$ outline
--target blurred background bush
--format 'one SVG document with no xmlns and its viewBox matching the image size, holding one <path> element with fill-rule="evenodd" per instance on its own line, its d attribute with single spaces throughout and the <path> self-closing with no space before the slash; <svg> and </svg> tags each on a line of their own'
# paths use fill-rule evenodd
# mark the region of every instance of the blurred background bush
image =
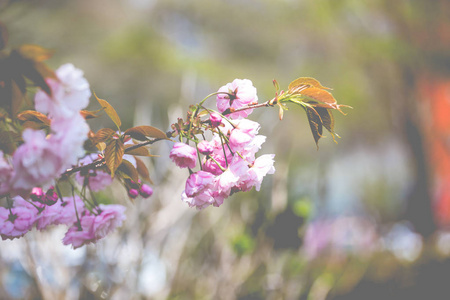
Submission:
<svg viewBox="0 0 450 300">
<path fill-rule="evenodd" d="M 331 87 L 338 102 L 352 106 L 347 116 L 336 115 L 336 130 L 342 138 L 337 146 L 329 136 L 321 141 L 317 152 L 304 112 L 294 106 L 279 122 L 276 109 L 262 109 L 254 112 L 250 118 L 263 124 L 260 133 L 269 136 L 261 151 L 276 154 L 276 173 L 265 178 L 261 192 L 238 193 L 219 207 L 198 212 L 179 200 L 188 173 L 175 169 L 168 159 L 169 142 L 152 146 L 152 153 L 161 156 L 145 162 L 150 166 L 155 192 L 152 198 L 131 204 L 120 186 L 99 194 L 103 201 L 127 204 L 127 220 L 122 229 L 96 244 L 74 250 L 60 244 L 65 230 L 58 227 L 49 232 L 30 232 L 22 239 L 0 242 L 0 298 L 5 299 L 435 299 L 450 299 L 450 197 L 450 0 L 309 1 L 281 0 L 163 0 L 2 0 L 0 4 L 0 19 L 9 29 L 9 47 L 32 43 L 56 50 L 48 64 L 54 68 L 68 61 L 82 69 L 96 94 L 112 103 L 121 117 L 125 128 L 135 125 L 151 125 L 166 130 L 176 118 L 184 116 L 187 107 L 235 78 L 250 78 L 257 88 L 261 102 L 274 97 L 273 78 L 285 89 L 291 80 L 305 76 L 318 78 L 323 85 Z M 93 130 L 112 125 L 106 117 L 90 122 Z"/>
</svg>

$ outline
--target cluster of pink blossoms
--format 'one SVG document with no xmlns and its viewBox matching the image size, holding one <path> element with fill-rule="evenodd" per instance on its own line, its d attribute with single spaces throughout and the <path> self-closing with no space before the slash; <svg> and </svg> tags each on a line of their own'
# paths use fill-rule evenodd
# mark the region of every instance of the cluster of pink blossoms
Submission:
<svg viewBox="0 0 450 300">
<path fill-rule="evenodd" d="M 57 79 L 47 78 L 46 82 L 51 89 L 51 96 L 41 90 L 35 94 L 35 107 L 37 111 L 47 115 L 51 123 L 49 132 L 42 130 L 24 129 L 22 136 L 24 143 L 17 148 L 11 158 L 6 157 L 0 151 L 0 195 L 15 195 L 8 204 L 8 208 L 0 207 L 0 235 L 3 240 L 21 237 L 35 226 L 40 231 L 51 225 L 64 224 L 70 226 L 63 240 L 63 244 L 71 244 L 76 248 L 104 237 L 108 233 L 121 224 L 125 217 L 124 213 L 125 207 L 118 205 L 90 205 L 90 211 L 85 207 L 85 203 L 77 196 L 59 199 L 58 195 L 51 186 L 60 175 L 73 166 L 77 164 L 79 159 L 85 155 L 84 145 L 90 128 L 80 113 L 88 104 L 91 94 L 87 80 L 83 76 L 83 72 L 70 64 L 65 64 L 55 71 Z M 111 175 L 101 171 L 89 177 L 90 185 L 94 191 L 101 189 L 112 182 Z M 41 188 L 48 189 L 45 194 Z"/>
<path fill-rule="evenodd" d="M 54 203 L 54 205 L 47 205 L 35 201 L 31 203 L 18 196 L 13 198 L 14 207 L 8 208 L 0 207 L 0 222 L 1 226 L 0 235 L 3 240 L 8 239 L 12 239 L 20 237 L 35 227 L 39 230 L 43 230 L 52 225 L 65 225 L 70 226 L 63 239 L 65 245 L 72 244 L 73 248 L 77 248 L 85 244 L 94 242 L 104 237 L 115 228 L 121 225 L 125 217 L 124 212 L 126 207 L 119 205 L 104 205 L 100 204 L 95 210 L 95 214 L 85 208 L 84 202 L 77 196 L 73 197 L 65 197 Z M 37 197 L 42 196 L 42 190 L 37 189 L 31 194 Z"/>
<path fill-rule="evenodd" d="M 197 158 L 201 153 L 203 157 L 200 163 L 200 170 L 192 173 L 187 179 L 185 189 L 182 194 L 182 199 L 191 207 L 202 209 L 211 205 L 220 206 L 227 197 L 234 193 L 241 191 L 249 191 L 254 187 L 258 192 L 265 175 L 274 173 L 274 154 L 263 155 L 256 158 L 256 154 L 267 137 L 258 134 L 260 124 L 245 118 L 251 113 L 252 109 L 246 109 L 235 112 L 229 109 L 242 109 L 251 104 L 256 104 L 258 99 L 256 93 L 256 89 L 250 80 L 235 79 L 232 83 L 227 84 L 219 89 L 217 99 L 217 106 L 220 113 L 231 111 L 227 116 L 230 119 L 225 119 L 218 113 L 210 113 L 209 123 L 212 127 L 213 137 L 209 142 L 205 140 L 198 142 L 195 148 L 183 143 L 175 143 L 170 153 L 170 157 L 178 167 L 194 169 L 197 164 Z"/>
</svg>

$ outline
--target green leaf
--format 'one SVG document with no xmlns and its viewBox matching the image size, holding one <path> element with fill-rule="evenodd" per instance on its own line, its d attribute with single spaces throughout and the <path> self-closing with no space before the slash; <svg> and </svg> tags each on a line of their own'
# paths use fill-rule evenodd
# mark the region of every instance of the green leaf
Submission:
<svg viewBox="0 0 450 300">
<path fill-rule="evenodd" d="M 128 129 L 123 133 L 127 135 L 128 135 L 134 139 L 142 141 L 147 141 L 149 136 L 150 137 L 161 139 L 167 139 L 167 137 L 165 133 L 159 129 L 151 126 L 141 125 L 143 126 L 139 126 Z"/>
<path fill-rule="evenodd" d="M 111 173 L 111 177 L 114 177 L 115 172 L 122 162 L 124 153 L 124 144 L 122 140 L 120 139 L 113 139 L 107 144 L 104 154 L 105 152 L 105 162 Z"/>
<path fill-rule="evenodd" d="M 300 91 L 305 88 L 312 87 L 322 89 L 331 89 L 321 85 L 319 81 L 313 78 L 309 77 L 301 77 L 289 83 L 288 89 L 290 93 L 296 93 Z"/>
<path fill-rule="evenodd" d="M 106 113 L 108 115 L 118 128 L 120 132 L 121 121 L 117 113 L 113 107 L 105 100 L 98 98 L 94 92 L 94 96 L 97 100 Z"/>
</svg>

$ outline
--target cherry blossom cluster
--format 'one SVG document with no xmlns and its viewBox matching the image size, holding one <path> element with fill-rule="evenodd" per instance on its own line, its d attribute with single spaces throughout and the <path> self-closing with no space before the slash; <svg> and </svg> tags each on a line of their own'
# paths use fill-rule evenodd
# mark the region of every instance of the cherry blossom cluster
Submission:
<svg viewBox="0 0 450 300">
<path fill-rule="evenodd" d="M 28 128 L 22 132 L 23 143 L 19 146 L 11 157 L 7 157 L 0 152 L 0 195 L 8 195 L 8 207 L 0 207 L 0 234 L 3 240 L 16 238 L 22 236 L 34 227 L 42 231 L 50 225 L 66 224 L 69 228 L 63 240 L 63 244 L 71 244 L 75 248 L 102 238 L 116 227 L 120 226 L 125 217 L 124 213 L 125 207 L 118 205 L 98 205 L 94 202 L 83 201 L 79 196 L 63 197 L 56 192 L 54 187 L 55 181 L 69 168 L 80 163 L 79 159 L 85 156 L 84 144 L 88 137 L 89 127 L 80 111 L 88 105 L 91 94 L 87 80 L 83 76 L 83 72 L 70 64 L 66 64 L 55 70 L 56 78 L 46 78 L 46 82 L 51 91 L 50 95 L 40 89 L 35 95 L 35 110 L 47 116 L 51 123 L 48 131 Z M 86 186 L 95 191 L 101 190 L 112 183 L 111 175 L 101 171 L 85 173 L 79 173 L 76 178 L 82 186 Z M 89 154 L 81 162 L 81 164 L 93 158 Z"/>
<path fill-rule="evenodd" d="M 195 148 L 185 143 L 175 142 L 169 156 L 179 168 L 189 168 L 191 174 L 187 179 L 185 189 L 182 194 L 182 200 L 192 207 L 203 209 L 211 205 L 218 207 L 232 194 L 241 191 L 249 191 L 254 187 L 259 192 L 261 183 L 265 175 L 274 173 L 274 154 L 267 154 L 256 157 L 256 153 L 261 149 L 261 145 L 265 142 L 266 137 L 258 134 L 260 124 L 245 118 L 252 112 L 251 105 L 257 104 L 258 99 L 256 89 L 248 79 L 235 79 L 234 81 L 220 88 L 217 93 L 217 104 L 218 112 L 209 111 L 209 119 L 199 124 L 212 132 L 212 140 L 200 140 L 179 132 L 181 138 L 186 136 L 195 143 Z M 199 170 L 195 172 L 191 171 L 199 164 Z"/>
</svg>

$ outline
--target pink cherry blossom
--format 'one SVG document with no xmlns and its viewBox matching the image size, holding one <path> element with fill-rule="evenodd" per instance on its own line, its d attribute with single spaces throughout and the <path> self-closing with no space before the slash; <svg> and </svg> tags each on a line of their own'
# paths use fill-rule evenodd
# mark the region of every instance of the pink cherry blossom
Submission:
<svg viewBox="0 0 450 300">
<path fill-rule="evenodd" d="M 72 247 L 75 249 L 87 244 L 95 242 L 97 239 L 95 236 L 93 228 L 94 228 L 95 219 L 94 215 L 87 214 L 80 218 L 80 222 L 76 222 L 69 228 L 64 237 L 62 241 L 64 245 L 72 244 Z"/>
<path fill-rule="evenodd" d="M 206 189 L 210 188 L 211 187 L 214 180 L 214 175 L 208 172 L 203 171 L 199 171 L 190 175 L 186 182 L 185 191 L 187 196 L 192 197 L 197 195 Z"/>
<path fill-rule="evenodd" d="M 100 204 L 99 207 L 101 213 L 96 216 L 93 225 L 93 231 L 96 239 L 100 239 L 104 237 L 115 229 L 121 226 L 126 217 L 124 213 L 126 209 L 123 205 L 106 205 Z"/>
<path fill-rule="evenodd" d="M 17 238 L 22 236 L 31 230 L 36 220 L 36 216 L 37 210 L 29 208 L 22 206 L 11 208 L 11 212 L 8 208 L 0 207 L 0 234 L 3 240 Z"/>
<path fill-rule="evenodd" d="M 221 94 L 217 94 L 217 105 L 219 112 L 223 113 L 226 110 L 230 108 L 238 109 L 246 106 L 252 103 L 256 103 L 258 101 L 257 92 L 251 81 L 247 79 L 235 79 L 234 81 L 223 86 L 217 91 Z M 246 118 L 253 110 L 251 109 L 245 110 L 230 114 L 228 116 L 233 119 Z"/>
<path fill-rule="evenodd" d="M 252 167 L 248 171 L 247 177 L 244 182 L 240 185 L 241 191 L 247 191 L 254 187 L 255 187 L 256 191 L 259 191 L 263 178 L 268 174 L 272 174 L 275 172 L 274 163 L 273 157 L 276 155 L 272 154 L 267 154 L 261 156 L 256 159 Z"/>
<path fill-rule="evenodd" d="M 51 206 L 46 206 L 45 208 L 38 216 L 36 225 L 37 229 L 42 230 L 48 226 L 53 225 L 64 224 L 69 226 L 73 224 L 77 219 L 76 214 L 78 213 L 79 216 L 86 214 L 86 209 L 82 200 L 77 196 L 74 197 L 65 197 Z"/>
<path fill-rule="evenodd" d="M 83 71 L 74 67 L 72 64 L 64 64 L 55 71 L 58 80 L 47 78 L 46 81 L 50 88 L 52 93 L 51 97 L 41 90 L 36 93 L 35 98 L 35 104 L 36 110 L 49 115 L 53 119 L 63 118 L 65 119 L 70 118 L 88 105 L 91 94 L 87 80 L 83 76 Z"/>
<path fill-rule="evenodd" d="M 195 207 L 198 209 L 202 209 L 212 204 L 214 200 L 212 193 L 212 189 L 214 186 L 214 175 L 208 172 L 202 171 L 198 171 L 198 172 L 191 174 L 187 180 L 185 190 L 182 194 L 182 200 L 187 203 L 191 207 Z"/>
<path fill-rule="evenodd" d="M 239 151 L 245 147 L 254 139 L 260 128 L 260 124 L 256 122 L 246 119 L 242 119 L 237 123 L 235 128 L 230 132 L 229 143 L 230 147 L 235 151 Z"/>
<path fill-rule="evenodd" d="M 69 119 L 62 119 L 52 120 L 51 126 L 53 133 L 49 138 L 49 142 L 56 153 L 61 157 L 63 164 L 59 173 L 61 173 L 72 166 L 77 164 L 79 158 L 84 156 L 85 152 L 83 146 L 88 137 L 89 127 L 83 117 L 79 113 L 74 115 Z"/>
<path fill-rule="evenodd" d="M 178 143 L 175 143 L 171 151 L 169 156 L 176 165 L 181 168 L 194 168 L 196 164 L 197 158 L 197 153 L 196 149 L 184 143 L 176 142 Z"/>
<path fill-rule="evenodd" d="M 205 141 L 202 141 L 197 144 L 197 148 L 200 153 L 204 155 L 208 155 L 212 154 L 214 150 L 214 146 L 210 143 L 208 141 L 204 140 Z"/>
<path fill-rule="evenodd" d="M 24 144 L 23 144 L 14 152 L 13 159 L 14 175 L 11 181 L 12 188 L 16 191 L 30 191 L 33 187 L 47 185 L 56 177 L 59 175 L 63 162 L 61 157 L 54 152 L 55 150 L 46 138 L 44 131 L 38 131 L 30 129 L 25 129 L 23 133 Z"/>
</svg>

